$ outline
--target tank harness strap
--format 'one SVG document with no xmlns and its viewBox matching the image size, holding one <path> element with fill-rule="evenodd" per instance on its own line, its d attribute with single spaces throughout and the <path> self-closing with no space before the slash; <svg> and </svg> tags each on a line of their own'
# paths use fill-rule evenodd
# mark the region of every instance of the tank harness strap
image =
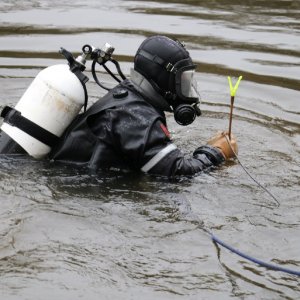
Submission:
<svg viewBox="0 0 300 300">
<path fill-rule="evenodd" d="M 47 130 L 41 127 L 28 119 L 21 115 L 21 113 L 13 108 L 9 107 L 10 106 L 5 106 L 1 113 L 1 117 L 3 117 L 5 122 L 9 124 L 18 128 L 31 136 L 41 142 L 51 147 L 52 147 L 59 142 L 60 138 L 55 135 Z"/>
</svg>

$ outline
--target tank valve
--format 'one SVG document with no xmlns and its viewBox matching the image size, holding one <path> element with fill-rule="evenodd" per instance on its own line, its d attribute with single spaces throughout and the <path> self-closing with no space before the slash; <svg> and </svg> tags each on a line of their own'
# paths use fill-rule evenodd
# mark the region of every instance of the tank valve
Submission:
<svg viewBox="0 0 300 300">
<path fill-rule="evenodd" d="M 115 49 L 115 48 L 108 43 L 105 43 L 103 47 L 101 48 L 96 48 L 92 46 L 88 45 L 84 45 L 82 49 L 83 53 L 85 56 L 90 55 L 90 56 L 92 60 L 96 60 L 98 63 L 103 65 L 104 64 L 109 60 L 111 60 L 111 57 Z"/>
</svg>

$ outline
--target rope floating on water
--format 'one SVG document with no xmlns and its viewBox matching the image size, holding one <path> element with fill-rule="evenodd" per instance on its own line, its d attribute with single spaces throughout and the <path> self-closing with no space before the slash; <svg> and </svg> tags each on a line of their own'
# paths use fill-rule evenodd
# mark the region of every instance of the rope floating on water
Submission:
<svg viewBox="0 0 300 300">
<path fill-rule="evenodd" d="M 265 187 L 257 180 L 253 177 L 247 169 L 242 163 L 239 158 L 237 154 L 232 147 L 230 142 L 226 134 L 224 135 L 226 139 L 228 144 L 235 156 L 235 158 L 238 162 L 239 164 L 247 175 L 262 189 L 276 202 L 276 207 L 278 208 L 280 205 L 280 203 L 278 199 Z"/>
<path fill-rule="evenodd" d="M 277 271 L 279 271 L 298 276 L 300 276 L 300 271 L 293 270 L 288 268 L 286 268 L 273 264 L 266 262 L 246 254 L 224 242 L 213 234 L 209 233 L 213 242 L 214 242 L 219 245 L 242 257 L 263 267 Z"/>
<path fill-rule="evenodd" d="M 298 271 L 272 264 L 261 260 L 244 253 L 241 251 L 231 246 L 220 239 L 208 230 L 206 228 L 205 231 L 211 238 L 214 243 L 223 247 L 229 250 L 233 253 L 263 267 L 276 271 L 279 271 L 293 275 L 300 276 L 300 271 Z M 235 156 L 235 157 L 239 164 L 248 176 L 261 188 L 271 196 L 276 203 L 276 206 L 279 207 L 280 203 L 276 197 L 266 188 L 257 180 L 253 177 L 244 165 L 240 161 L 237 154 L 232 147 L 230 142 L 231 136 L 231 126 L 233 109 L 233 105 L 234 97 L 236 93 L 237 89 L 242 78 L 242 76 L 240 76 L 237 83 L 233 88 L 230 76 L 228 79 L 230 88 L 231 98 L 231 110 L 230 114 L 229 135 L 229 140 L 226 134 L 224 135 L 228 144 Z"/>
<path fill-rule="evenodd" d="M 237 249 L 231 246 L 220 239 L 212 233 L 208 231 L 208 233 L 211 237 L 212 241 L 219 245 L 244 258 L 261 266 L 275 271 L 279 271 L 298 276 L 300 276 L 300 271 L 298 271 L 283 267 L 263 261 L 244 253 Z M 242 168 L 246 173 L 255 183 L 272 197 L 276 203 L 277 207 L 279 207 L 280 203 L 276 197 L 266 188 L 253 177 L 246 168 L 241 162 L 238 157 L 231 145 L 230 140 L 229 142 L 228 138 L 226 134 L 225 137 L 238 162 Z"/>
<path fill-rule="evenodd" d="M 275 271 L 279 271 L 293 275 L 300 276 L 300 271 L 298 271 L 283 267 L 263 261 L 261 260 L 244 253 L 241 251 L 231 246 L 220 239 L 212 233 L 208 231 L 207 232 L 210 236 L 213 242 L 229 250 L 233 253 L 238 255 L 248 260 L 261 266 Z M 229 142 L 228 138 L 226 134 L 225 137 L 238 162 L 242 168 L 246 173 L 253 181 L 273 198 L 276 203 L 277 207 L 279 207 L 280 203 L 276 197 L 266 188 L 255 179 L 241 162 L 238 157 L 231 145 L 230 140 Z"/>
</svg>

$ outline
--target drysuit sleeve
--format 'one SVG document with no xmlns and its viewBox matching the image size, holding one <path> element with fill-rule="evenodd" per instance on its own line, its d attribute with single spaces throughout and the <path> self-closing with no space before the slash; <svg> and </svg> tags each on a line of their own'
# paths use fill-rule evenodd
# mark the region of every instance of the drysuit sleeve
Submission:
<svg viewBox="0 0 300 300">
<path fill-rule="evenodd" d="M 176 146 L 171 140 L 167 128 L 161 119 L 157 118 L 148 128 L 140 128 L 139 135 L 135 137 L 134 141 L 129 136 L 128 132 L 121 137 L 120 138 L 122 145 L 123 152 L 129 161 L 135 165 L 135 169 L 139 168 L 142 171 L 146 173 L 166 176 L 171 177 L 179 175 L 193 175 L 209 167 L 215 166 L 224 161 L 224 157 L 218 149 L 208 145 L 197 148 L 191 157 L 186 157 Z"/>
</svg>

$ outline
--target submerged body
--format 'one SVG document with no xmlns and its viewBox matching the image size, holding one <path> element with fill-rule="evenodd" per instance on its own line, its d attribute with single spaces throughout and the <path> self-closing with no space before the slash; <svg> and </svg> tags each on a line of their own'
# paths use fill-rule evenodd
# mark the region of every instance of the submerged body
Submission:
<svg viewBox="0 0 300 300">
<path fill-rule="evenodd" d="M 166 119 L 164 113 L 156 109 L 151 105 L 139 94 L 130 81 L 126 81 L 116 87 L 91 107 L 86 113 L 79 116 L 67 131 L 60 144 L 50 154 L 51 159 L 67 162 L 71 162 L 84 165 L 94 169 L 114 167 L 136 170 L 141 170 L 148 173 L 170 176 L 181 175 L 191 175 L 199 172 L 205 168 L 220 164 L 225 159 L 219 150 L 210 146 L 204 146 L 199 148 L 194 152 L 193 157 L 187 158 L 171 141 L 166 125 Z"/>
<path fill-rule="evenodd" d="M 168 131 L 164 112 L 155 108 L 134 88 L 134 84 L 127 80 L 116 87 L 92 106 L 87 112 L 79 115 L 68 128 L 58 144 L 50 153 L 49 158 L 53 160 L 85 166 L 94 170 L 110 168 L 110 167 L 133 170 L 140 170 L 147 173 L 169 176 L 196 174 L 206 168 L 217 165 L 224 161 L 221 151 L 214 147 L 208 145 L 197 148 L 191 157 L 186 157 L 172 142 Z M 0 134 L 0 152 L 8 154 L 25 153 L 23 149 L 3 132 Z"/>
</svg>

